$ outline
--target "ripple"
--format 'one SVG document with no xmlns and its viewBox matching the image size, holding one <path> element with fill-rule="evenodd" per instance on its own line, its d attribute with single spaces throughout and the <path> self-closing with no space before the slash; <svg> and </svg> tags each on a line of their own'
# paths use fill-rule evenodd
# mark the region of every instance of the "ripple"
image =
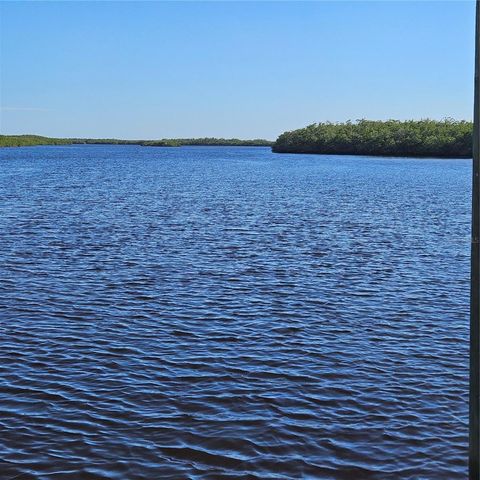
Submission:
<svg viewBox="0 0 480 480">
<path fill-rule="evenodd" d="M 6 480 L 101 479 L 265 479 L 460 480 L 467 476 L 469 215 L 470 162 L 464 161 L 275 155 L 265 148 L 150 148 L 131 146 L 22 147 L 2 151 L 0 227 L 0 476 Z"/>
</svg>

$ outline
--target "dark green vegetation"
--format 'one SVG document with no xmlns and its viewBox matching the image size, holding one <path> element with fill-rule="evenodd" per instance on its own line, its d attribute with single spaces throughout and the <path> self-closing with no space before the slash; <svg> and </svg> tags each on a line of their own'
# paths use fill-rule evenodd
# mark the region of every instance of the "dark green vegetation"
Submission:
<svg viewBox="0 0 480 480">
<path fill-rule="evenodd" d="M 118 144 L 125 145 L 146 145 L 150 142 L 142 140 L 129 140 L 107 139 L 92 139 L 70 138 L 55 138 L 32 135 L 20 135 L 16 136 L 12 135 L 0 135 L 0 147 L 28 146 L 43 145 L 60 145 L 83 144 L 110 144 L 114 145 Z M 152 142 L 159 146 L 177 146 L 173 142 L 164 140 Z"/>
<path fill-rule="evenodd" d="M 61 145 L 73 143 L 68 139 L 49 138 L 33 135 L 0 135 L 0 147 L 30 146 L 39 145 Z"/>
<path fill-rule="evenodd" d="M 54 138 L 32 135 L 0 135 L 0 147 L 13 147 L 24 146 L 47 145 L 95 144 L 128 145 L 157 146 L 167 146 L 169 147 L 195 145 L 214 146 L 271 146 L 272 142 L 261 139 L 250 140 L 207 138 L 189 139 L 173 139 L 151 140 L 129 140 L 107 139 L 91 139 L 69 138 Z"/>
<path fill-rule="evenodd" d="M 472 136 L 473 126 L 471 122 L 448 119 L 437 121 L 427 119 L 418 121 L 378 121 L 360 120 L 356 122 L 336 123 L 323 123 L 313 124 L 304 128 L 284 133 L 278 137 L 272 148 L 273 152 L 284 153 L 303 153 L 390 156 L 421 157 L 472 158 Z"/>
<path fill-rule="evenodd" d="M 210 138 L 199 138 L 183 139 L 173 140 L 178 142 L 182 145 L 201 146 L 272 146 L 273 142 L 266 140 L 262 139 L 244 140 L 236 139 Z"/>
</svg>

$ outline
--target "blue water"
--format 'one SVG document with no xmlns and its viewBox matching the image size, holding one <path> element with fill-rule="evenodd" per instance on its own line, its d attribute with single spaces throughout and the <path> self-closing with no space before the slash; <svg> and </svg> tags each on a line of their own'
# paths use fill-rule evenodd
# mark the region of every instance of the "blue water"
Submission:
<svg viewBox="0 0 480 480">
<path fill-rule="evenodd" d="M 0 150 L 0 479 L 37 479 L 192 479 L 453 480 L 466 478 L 468 394 L 468 327 L 470 164 L 468 160 L 403 159 L 272 154 L 268 148 L 97 146 L 6 148 Z"/>
</svg>

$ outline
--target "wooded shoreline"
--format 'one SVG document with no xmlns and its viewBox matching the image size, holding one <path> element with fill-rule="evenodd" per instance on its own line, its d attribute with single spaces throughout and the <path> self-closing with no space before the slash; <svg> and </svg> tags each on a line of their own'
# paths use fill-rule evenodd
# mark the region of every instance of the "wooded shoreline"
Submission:
<svg viewBox="0 0 480 480">
<path fill-rule="evenodd" d="M 335 123 L 328 122 L 315 124 L 280 135 L 272 147 L 273 152 L 286 153 L 354 155 L 408 157 L 465 158 L 472 158 L 472 140 L 473 126 L 471 122 L 448 119 L 437 121 L 429 119 L 417 121 L 399 121 L 395 120 L 383 121 L 360 120 L 355 122 Z"/>
<path fill-rule="evenodd" d="M 15 147 L 30 146 L 53 145 L 70 145 L 85 144 L 108 145 L 129 145 L 152 146 L 168 147 L 191 146 L 271 146 L 273 142 L 262 139 L 245 140 L 237 139 L 229 139 L 208 137 L 204 138 L 176 139 L 146 140 L 97 139 L 79 138 L 56 138 L 33 135 L 0 135 L 0 147 Z"/>
<path fill-rule="evenodd" d="M 262 139 L 243 140 L 234 138 L 229 139 L 209 137 L 205 138 L 193 138 L 150 140 L 94 139 L 82 138 L 55 138 L 32 135 L 0 135 L 0 147 L 14 147 L 44 145 L 67 145 L 86 144 L 109 145 L 131 145 L 169 147 L 192 146 L 254 146 L 271 147 L 274 153 L 350 155 L 396 157 L 439 158 L 472 158 L 473 123 L 448 119 L 440 121 L 426 119 L 417 121 L 401 121 L 395 120 L 381 121 L 359 120 L 355 122 L 334 123 L 330 122 L 319 123 L 281 134 L 275 142 Z"/>
</svg>

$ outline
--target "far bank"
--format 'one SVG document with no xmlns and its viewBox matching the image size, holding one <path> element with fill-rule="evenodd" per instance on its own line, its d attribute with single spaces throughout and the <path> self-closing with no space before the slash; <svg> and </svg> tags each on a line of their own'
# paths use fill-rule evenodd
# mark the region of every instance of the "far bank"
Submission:
<svg viewBox="0 0 480 480">
<path fill-rule="evenodd" d="M 473 126 L 471 122 L 448 119 L 438 121 L 425 119 L 418 121 L 400 121 L 396 120 L 380 121 L 359 120 L 355 122 L 335 123 L 328 122 L 309 125 L 304 128 L 286 132 L 280 135 L 272 146 L 272 150 L 277 153 L 330 154 L 345 155 L 411 157 L 460 158 L 472 158 L 472 138 Z"/>
<path fill-rule="evenodd" d="M 61 138 L 47 137 L 35 135 L 0 135 L 0 147 L 16 147 L 29 146 L 52 145 L 94 144 L 107 145 L 130 145 L 151 146 L 168 147 L 191 146 L 272 146 L 273 142 L 262 139 L 245 140 L 233 138 L 229 139 L 209 137 L 201 138 L 193 138 L 150 140 L 133 140 L 111 139 L 68 138 Z"/>
</svg>

